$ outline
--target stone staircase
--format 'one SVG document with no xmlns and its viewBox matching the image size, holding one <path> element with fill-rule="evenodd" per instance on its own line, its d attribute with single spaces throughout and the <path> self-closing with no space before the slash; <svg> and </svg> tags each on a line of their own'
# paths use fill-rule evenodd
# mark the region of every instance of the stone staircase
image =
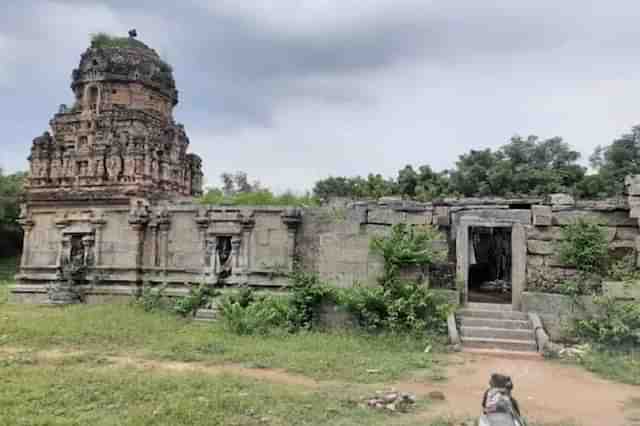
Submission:
<svg viewBox="0 0 640 426">
<path fill-rule="evenodd" d="M 197 309 L 195 317 L 195 321 L 202 322 L 212 322 L 216 320 L 218 313 L 217 309 Z"/>
<path fill-rule="evenodd" d="M 513 311 L 511 305 L 479 303 L 468 303 L 464 308 L 458 311 L 457 320 L 463 349 L 475 351 L 491 351 L 529 353 L 533 355 L 538 351 L 533 325 L 526 313 Z"/>
</svg>

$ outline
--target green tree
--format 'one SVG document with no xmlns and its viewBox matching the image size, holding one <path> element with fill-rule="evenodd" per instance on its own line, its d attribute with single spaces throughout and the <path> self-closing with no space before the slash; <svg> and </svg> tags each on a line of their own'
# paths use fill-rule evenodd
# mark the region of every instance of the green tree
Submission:
<svg viewBox="0 0 640 426">
<path fill-rule="evenodd" d="M 451 176 L 451 189 L 466 196 L 480 195 L 535 194 L 546 194 L 554 192 L 572 192 L 585 175 L 586 169 L 576 163 L 581 156 L 559 137 L 541 141 L 536 135 L 525 138 L 514 136 L 510 142 L 494 152 L 489 149 L 479 151 L 473 150 L 461 156 Z"/>
<path fill-rule="evenodd" d="M 20 211 L 20 198 L 23 188 L 26 173 L 22 172 L 6 175 L 3 172 L 0 168 L 0 225 L 7 226 L 16 226 Z"/>
<path fill-rule="evenodd" d="M 604 191 L 605 195 L 618 195 L 624 193 L 624 180 L 627 175 L 640 174 L 640 126 L 636 126 L 631 129 L 631 132 L 623 135 L 619 138 L 614 140 L 612 144 L 605 147 L 598 146 L 590 158 L 591 165 L 598 171 L 598 177 L 599 189 Z"/>
</svg>

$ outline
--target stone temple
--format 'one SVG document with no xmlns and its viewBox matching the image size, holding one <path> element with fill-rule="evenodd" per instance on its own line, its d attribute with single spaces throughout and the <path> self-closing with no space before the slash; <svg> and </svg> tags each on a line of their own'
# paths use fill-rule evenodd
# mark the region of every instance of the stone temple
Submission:
<svg viewBox="0 0 640 426">
<path fill-rule="evenodd" d="M 350 286 L 357 282 L 374 284 L 382 271 L 382 259 L 370 250 L 370 237 L 385 234 L 397 223 L 438 227 L 446 238 L 438 242 L 449 254 L 447 261 L 426 271 L 407 271 L 460 303 L 502 303 L 514 318 L 527 319 L 527 313 L 538 312 L 553 335 L 560 332 L 560 322 L 568 307 L 540 288 L 540 279 L 561 279 L 575 275 L 575 269 L 563 263 L 557 254 L 562 227 L 582 217 L 597 222 L 607 233 L 610 251 L 618 256 L 640 252 L 640 177 L 627 178 L 627 198 L 595 201 L 577 200 L 562 194 L 540 197 L 444 199 L 425 204 L 392 198 L 368 202 L 346 202 L 315 208 L 206 206 L 192 198 L 202 193 L 202 160 L 188 151 L 189 141 L 184 127 L 173 120 L 172 112 L 179 99 L 171 67 L 146 45 L 131 36 L 114 45 L 95 42 L 82 54 L 79 66 L 72 73 L 73 107 L 61 106 L 50 123 L 51 130 L 34 139 L 30 159 L 31 167 L 21 217 L 24 232 L 24 249 L 16 285 L 11 288 L 11 299 L 16 302 L 37 303 L 99 302 L 130 299 L 144 285 L 164 285 L 167 295 L 185 295 L 192 285 L 249 286 L 280 291 L 288 285 L 287 275 L 295 263 L 340 287 Z"/>
</svg>

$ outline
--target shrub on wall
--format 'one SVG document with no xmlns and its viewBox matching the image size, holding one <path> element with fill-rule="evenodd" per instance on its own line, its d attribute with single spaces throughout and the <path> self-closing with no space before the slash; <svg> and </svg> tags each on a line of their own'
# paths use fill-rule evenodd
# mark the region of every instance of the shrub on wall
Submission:
<svg viewBox="0 0 640 426">
<path fill-rule="evenodd" d="M 569 265 L 573 266 L 581 272 L 603 274 L 606 272 L 608 265 L 608 244 L 606 232 L 601 226 L 583 219 L 580 219 L 574 223 L 566 226 L 562 230 L 562 240 L 560 244 L 560 257 L 562 261 Z"/>
<path fill-rule="evenodd" d="M 446 252 L 437 246 L 436 242 L 443 239 L 441 233 L 431 226 L 413 226 L 401 223 L 393 226 L 390 235 L 381 237 L 374 237 L 371 241 L 371 250 L 383 256 L 384 266 L 384 272 L 379 281 L 383 287 L 393 285 L 397 278 L 401 268 L 413 266 L 426 267 L 434 263 L 444 261 L 446 257 Z"/>
</svg>

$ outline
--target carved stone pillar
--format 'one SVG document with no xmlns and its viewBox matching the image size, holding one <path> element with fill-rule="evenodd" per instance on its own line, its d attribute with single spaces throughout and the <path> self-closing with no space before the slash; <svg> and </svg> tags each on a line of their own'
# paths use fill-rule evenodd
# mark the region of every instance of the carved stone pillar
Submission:
<svg viewBox="0 0 640 426">
<path fill-rule="evenodd" d="M 103 233 L 103 229 L 106 224 L 106 220 L 103 219 L 102 214 L 93 219 L 91 222 L 95 231 L 94 252 L 94 266 L 100 266 L 102 263 L 102 253 Z"/>
<path fill-rule="evenodd" d="M 295 251 L 296 245 L 295 243 L 297 228 L 301 220 L 300 213 L 297 209 L 292 208 L 286 210 L 283 215 L 283 221 L 287 227 L 287 245 L 286 260 L 287 266 L 289 271 L 293 271 L 295 256 Z"/>
<path fill-rule="evenodd" d="M 231 242 L 232 248 L 232 253 L 231 251 L 233 272 L 239 272 L 238 269 L 240 266 L 240 253 L 241 245 L 242 241 L 240 236 L 233 237 Z"/>
<path fill-rule="evenodd" d="M 31 240 L 31 235 L 33 228 L 35 224 L 30 218 L 25 218 L 20 220 L 19 223 L 22 227 L 24 232 L 24 242 L 21 260 L 21 268 L 24 268 L 28 266 L 30 262 Z"/>
<path fill-rule="evenodd" d="M 159 266 L 163 268 L 163 269 L 167 269 L 168 265 L 169 240 L 169 236 L 170 222 L 166 221 L 166 222 L 159 223 L 159 252 L 160 262 Z"/>
<path fill-rule="evenodd" d="M 93 235 L 87 235 L 82 238 L 83 252 L 83 264 L 88 267 L 93 267 L 95 264 L 95 240 Z"/>
<path fill-rule="evenodd" d="M 255 225 L 255 221 L 251 215 L 249 215 L 242 218 L 242 230 L 241 237 L 242 241 L 241 248 L 241 252 L 239 266 L 240 269 L 245 272 L 249 272 L 251 268 L 251 234 Z"/>
</svg>

